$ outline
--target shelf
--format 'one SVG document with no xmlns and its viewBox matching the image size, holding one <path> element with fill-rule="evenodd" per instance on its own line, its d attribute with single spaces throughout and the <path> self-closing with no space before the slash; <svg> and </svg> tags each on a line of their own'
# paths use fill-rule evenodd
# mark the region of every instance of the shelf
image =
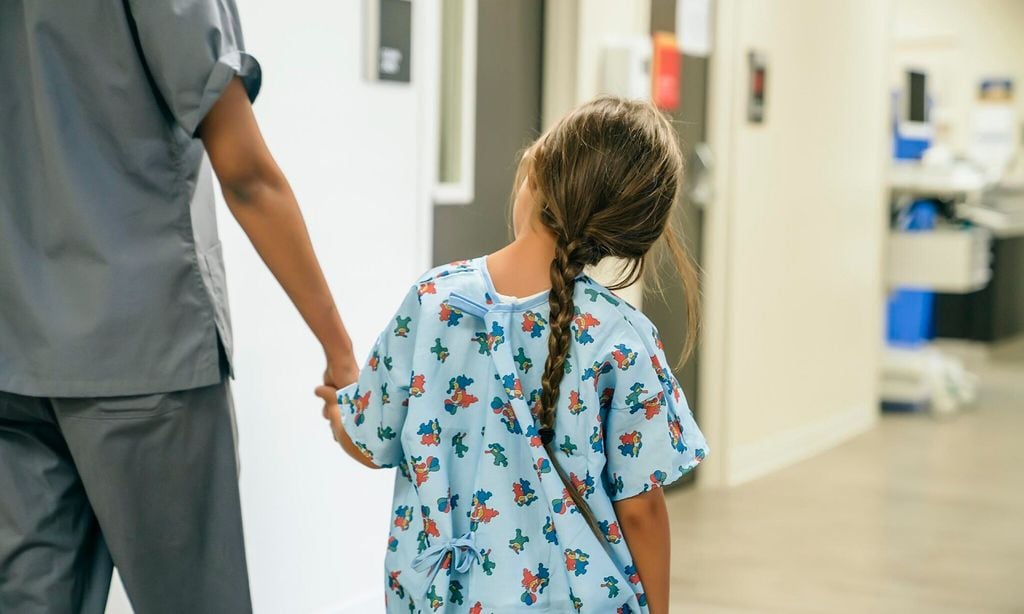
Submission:
<svg viewBox="0 0 1024 614">
<path fill-rule="evenodd" d="M 931 231 L 909 232 L 890 231 L 888 244 L 887 281 L 891 288 L 909 288 L 959 294 L 971 293 L 982 288 L 992 279 L 989 244 L 992 236 L 983 228 L 953 229 L 940 228 Z"/>
</svg>

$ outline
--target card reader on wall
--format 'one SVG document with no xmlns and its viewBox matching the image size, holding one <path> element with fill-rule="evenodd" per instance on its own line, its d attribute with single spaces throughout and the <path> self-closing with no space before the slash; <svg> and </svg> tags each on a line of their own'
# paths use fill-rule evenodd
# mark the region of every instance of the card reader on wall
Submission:
<svg viewBox="0 0 1024 614">
<path fill-rule="evenodd" d="M 367 80 L 406 83 L 411 82 L 412 22 L 412 0 L 364 0 L 364 76 Z"/>
</svg>

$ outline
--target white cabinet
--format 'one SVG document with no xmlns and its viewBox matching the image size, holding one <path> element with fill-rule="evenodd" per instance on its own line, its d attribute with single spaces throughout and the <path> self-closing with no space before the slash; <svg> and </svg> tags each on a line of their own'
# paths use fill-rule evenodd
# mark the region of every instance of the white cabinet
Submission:
<svg viewBox="0 0 1024 614">
<path fill-rule="evenodd" d="M 980 228 L 939 228 L 929 231 L 909 232 L 891 231 L 889 237 L 889 255 L 887 265 L 887 280 L 890 287 L 923 289 L 949 293 L 967 293 L 982 289 L 991 279 L 990 245 L 991 235 L 987 230 Z"/>
</svg>

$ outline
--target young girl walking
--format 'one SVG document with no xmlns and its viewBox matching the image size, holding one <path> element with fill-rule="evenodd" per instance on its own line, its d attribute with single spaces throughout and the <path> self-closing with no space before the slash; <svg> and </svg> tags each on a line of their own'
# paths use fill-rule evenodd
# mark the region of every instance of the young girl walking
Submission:
<svg viewBox="0 0 1024 614">
<path fill-rule="evenodd" d="M 667 613 L 669 589 L 669 526 L 661 488 L 696 467 L 708 450 L 666 359 L 655 327 L 645 316 L 584 273 L 584 268 L 612 256 L 626 263 L 618 289 L 639 279 L 657 242 L 667 241 L 685 283 L 691 345 L 697 320 L 695 273 L 670 226 L 682 171 L 681 155 L 671 124 L 649 104 L 602 97 L 573 111 L 534 143 L 520 161 L 513 210 L 514 241 L 497 253 L 436 268 L 416 282 L 377 342 L 357 383 L 342 390 L 318 388 L 337 439 L 352 456 L 369 467 L 398 467 L 386 557 L 387 612 L 522 612 Z"/>
</svg>

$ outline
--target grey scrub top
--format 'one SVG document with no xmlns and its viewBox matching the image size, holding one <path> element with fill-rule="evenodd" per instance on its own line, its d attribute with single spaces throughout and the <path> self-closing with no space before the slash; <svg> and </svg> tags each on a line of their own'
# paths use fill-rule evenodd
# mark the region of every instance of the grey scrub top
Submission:
<svg viewBox="0 0 1024 614">
<path fill-rule="evenodd" d="M 245 50 L 234 0 L 1 0 L 0 5 L 0 390 L 24 395 L 83 397 L 134 395 L 186 389 L 217 383 L 221 378 L 218 337 L 230 357 L 231 339 L 222 256 L 214 219 L 212 178 L 196 128 L 234 76 L 240 76 L 251 100 L 257 96 L 261 77 L 259 65 Z"/>
</svg>

